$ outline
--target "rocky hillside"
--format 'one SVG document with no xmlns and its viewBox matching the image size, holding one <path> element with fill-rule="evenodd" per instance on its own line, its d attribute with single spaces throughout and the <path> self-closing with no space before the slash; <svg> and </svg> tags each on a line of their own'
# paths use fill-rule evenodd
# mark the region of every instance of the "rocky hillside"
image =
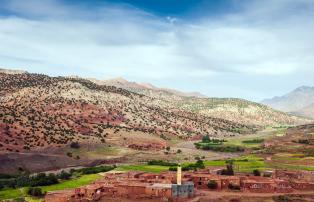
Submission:
<svg viewBox="0 0 314 202">
<path fill-rule="evenodd" d="M 295 116 L 291 116 L 261 104 L 241 99 L 233 98 L 209 98 L 196 94 L 197 96 L 191 96 L 191 94 L 178 93 L 178 91 L 167 89 L 161 89 L 149 84 L 139 84 L 135 82 L 130 82 L 124 79 L 120 78 L 119 79 L 105 80 L 106 81 L 93 80 L 93 82 L 114 86 L 151 97 L 158 99 L 160 103 L 166 107 L 174 108 L 204 115 L 203 116 L 220 118 L 239 123 L 251 125 L 258 125 L 262 126 L 271 125 L 296 125 L 308 122 L 309 121 Z"/>
<path fill-rule="evenodd" d="M 275 97 L 270 99 L 263 100 L 262 103 L 274 108 L 280 110 L 301 116 L 310 117 L 314 118 L 314 87 L 302 86 L 285 95 L 279 97 Z"/>
<path fill-rule="evenodd" d="M 236 98 L 211 98 L 205 99 L 189 98 L 178 102 L 178 107 L 182 109 L 188 110 L 192 112 L 196 112 L 203 115 L 211 117 L 221 118 L 235 122 L 246 124 L 251 124 L 263 126 L 288 125 L 297 125 L 311 122 L 310 120 L 302 118 L 296 116 L 292 116 L 280 111 L 275 110 L 271 108 L 261 104 L 245 100 Z"/>
<path fill-rule="evenodd" d="M 131 148 L 154 148 L 159 149 L 164 148 L 168 141 L 174 139 L 187 139 L 206 134 L 214 136 L 226 136 L 235 135 L 241 132 L 251 132 L 256 130 L 256 126 L 238 123 L 223 119 L 211 117 L 201 113 L 196 113 L 191 110 L 184 110 L 184 107 L 175 108 L 171 102 L 167 102 L 112 86 L 98 85 L 88 80 L 76 78 L 52 77 L 36 74 L 23 73 L 19 74 L 12 74 L 0 73 L 0 151 L 9 152 L 24 152 L 30 150 L 67 145 L 73 142 L 102 144 L 109 143 Z M 137 136 L 142 138 L 136 140 Z"/>
</svg>

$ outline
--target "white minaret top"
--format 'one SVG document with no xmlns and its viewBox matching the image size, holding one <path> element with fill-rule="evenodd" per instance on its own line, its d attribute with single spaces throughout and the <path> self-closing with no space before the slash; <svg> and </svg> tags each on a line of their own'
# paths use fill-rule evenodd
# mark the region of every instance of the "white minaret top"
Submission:
<svg viewBox="0 0 314 202">
<path fill-rule="evenodd" d="M 177 185 L 181 185 L 181 184 L 182 170 L 180 164 L 177 168 Z"/>
</svg>

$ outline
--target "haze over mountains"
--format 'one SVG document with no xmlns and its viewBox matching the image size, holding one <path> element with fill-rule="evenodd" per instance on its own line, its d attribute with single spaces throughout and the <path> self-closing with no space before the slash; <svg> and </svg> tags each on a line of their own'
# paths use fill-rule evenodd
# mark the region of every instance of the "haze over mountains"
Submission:
<svg viewBox="0 0 314 202">
<path fill-rule="evenodd" d="M 107 80 L 103 80 L 89 79 L 90 80 L 97 84 L 102 85 L 114 86 L 116 87 L 125 89 L 134 92 L 148 95 L 150 91 L 152 91 L 156 93 L 158 92 L 162 93 L 166 93 L 173 94 L 178 96 L 189 97 L 206 98 L 207 96 L 202 94 L 198 92 L 183 92 L 176 90 L 165 88 L 159 88 L 149 83 L 139 83 L 127 81 L 126 79 L 119 77 L 120 78 L 116 78 Z"/>
<path fill-rule="evenodd" d="M 286 94 L 282 96 L 276 97 L 269 99 L 263 100 L 262 103 L 267 105 L 275 109 L 281 110 L 282 111 L 291 113 L 296 115 L 314 118 L 314 87 L 304 86 L 300 86 L 302 87 L 297 88 L 291 92 Z"/>
</svg>

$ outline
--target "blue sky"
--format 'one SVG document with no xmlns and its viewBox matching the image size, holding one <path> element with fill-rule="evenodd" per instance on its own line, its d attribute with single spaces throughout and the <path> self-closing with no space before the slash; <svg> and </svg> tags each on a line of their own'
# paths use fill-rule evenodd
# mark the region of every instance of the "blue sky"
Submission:
<svg viewBox="0 0 314 202">
<path fill-rule="evenodd" d="M 161 87 L 166 87 L 186 91 L 198 91 L 209 96 L 220 97 L 239 97 L 256 101 L 285 93 L 301 85 L 313 85 L 314 65 L 314 1 L 310 0 L 206 0 L 96 0 L 92 1 L 64 0 L 2 0 L 0 6 L 0 67 L 24 70 L 52 75 L 75 75 L 105 79 L 116 77 L 123 77 L 131 81 L 148 82 Z"/>
</svg>

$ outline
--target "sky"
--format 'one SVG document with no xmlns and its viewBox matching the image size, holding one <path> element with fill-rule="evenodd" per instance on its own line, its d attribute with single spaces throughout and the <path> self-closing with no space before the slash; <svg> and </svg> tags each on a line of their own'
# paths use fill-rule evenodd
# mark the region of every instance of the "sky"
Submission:
<svg viewBox="0 0 314 202">
<path fill-rule="evenodd" d="M 314 86 L 314 0 L 146 0 L 0 0 L 0 68 L 22 69 L 30 72 L 47 74 L 53 76 L 75 75 L 100 79 L 108 79 L 120 76 L 131 81 L 151 83 L 156 86 L 171 88 L 184 91 L 197 91 L 211 97 L 237 97 L 255 101 L 284 94 L 300 86 L 306 85 Z"/>
</svg>

